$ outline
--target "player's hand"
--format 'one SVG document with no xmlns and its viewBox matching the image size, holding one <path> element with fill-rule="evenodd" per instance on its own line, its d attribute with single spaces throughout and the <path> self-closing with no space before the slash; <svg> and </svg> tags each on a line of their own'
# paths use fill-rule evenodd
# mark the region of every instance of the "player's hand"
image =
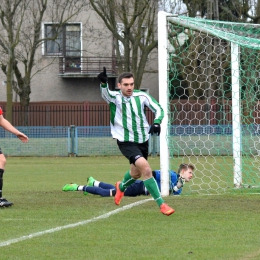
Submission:
<svg viewBox="0 0 260 260">
<path fill-rule="evenodd" d="M 179 176 L 176 186 L 173 187 L 173 190 L 176 192 L 178 192 L 180 188 L 182 188 L 185 182 L 185 179 L 184 179 L 180 177 Z"/>
<path fill-rule="evenodd" d="M 153 135 L 154 134 L 158 134 L 159 137 L 161 129 L 160 124 L 156 123 L 155 123 L 150 127 L 149 134 Z"/>
<path fill-rule="evenodd" d="M 17 134 L 17 136 L 22 142 L 27 143 L 29 139 L 25 134 L 21 133 Z"/>
<path fill-rule="evenodd" d="M 100 83 L 106 84 L 108 82 L 108 78 L 106 72 L 106 67 L 103 67 L 103 72 L 102 72 L 96 77 L 102 82 Z"/>
<path fill-rule="evenodd" d="M 176 185 L 178 189 L 182 188 L 185 182 L 185 179 L 181 178 L 180 176 L 178 179 L 177 185 Z"/>
</svg>

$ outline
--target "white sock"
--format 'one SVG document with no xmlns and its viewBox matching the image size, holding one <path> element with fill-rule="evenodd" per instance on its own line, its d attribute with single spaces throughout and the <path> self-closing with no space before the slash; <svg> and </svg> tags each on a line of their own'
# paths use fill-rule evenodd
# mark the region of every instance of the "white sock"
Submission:
<svg viewBox="0 0 260 260">
<path fill-rule="evenodd" d="M 94 185 L 95 187 L 99 187 L 100 182 L 96 180 L 95 179 Z"/>
<path fill-rule="evenodd" d="M 82 191 L 84 186 L 83 185 L 79 185 L 81 186 L 78 186 L 78 191 Z"/>
</svg>

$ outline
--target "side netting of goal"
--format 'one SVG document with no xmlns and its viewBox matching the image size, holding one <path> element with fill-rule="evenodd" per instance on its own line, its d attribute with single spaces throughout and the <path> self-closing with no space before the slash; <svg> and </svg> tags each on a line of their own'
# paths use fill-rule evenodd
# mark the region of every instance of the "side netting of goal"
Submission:
<svg viewBox="0 0 260 260">
<path fill-rule="evenodd" d="M 233 192 L 241 192 L 260 193 L 260 58 L 260 25 L 247 23 L 235 23 L 177 16 L 160 11 L 158 15 L 159 100 L 165 112 L 165 117 L 162 123 L 160 141 L 161 192 L 163 196 L 169 195 L 169 170 L 176 171 L 181 163 L 192 163 L 195 167 L 195 172 L 192 180 L 184 185 L 183 194 L 217 194 Z"/>
</svg>

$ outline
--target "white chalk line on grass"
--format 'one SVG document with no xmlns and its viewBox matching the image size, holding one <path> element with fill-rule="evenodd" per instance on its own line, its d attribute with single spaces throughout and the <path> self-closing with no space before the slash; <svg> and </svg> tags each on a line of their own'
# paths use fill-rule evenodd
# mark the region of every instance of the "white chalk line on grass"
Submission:
<svg viewBox="0 0 260 260">
<path fill-rule="evenodd" d="M 29 239 L 47 234 L 53 233 L 61 230 L 75 227 L 87 224 L 98 220 L 107 218 L 122 211 L 124 211 L 131 208 L 145 203 L 154 199 L 150 198 L 148 199 L 147 199 L 136 202 L 129 204 L 117 209 L 94 218 L 67 225 L 61 226 L 43 231 L 38 232 L 12 239 L 6 241 L 0 242 L 0 247 L 8 246 L 9 245 L 23 241 Z"/>
</svg>

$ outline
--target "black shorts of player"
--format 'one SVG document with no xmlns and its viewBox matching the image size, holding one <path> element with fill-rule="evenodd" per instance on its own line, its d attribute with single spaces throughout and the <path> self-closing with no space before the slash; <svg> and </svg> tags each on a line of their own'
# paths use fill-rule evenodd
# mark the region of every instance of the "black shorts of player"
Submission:
<svg viewBox="0 0 260 260">
<path fill-rule="evenodd" d="M 148 141 L 147 141 L 143 143 L 125 142 L 121 142 L 117 140 L 117 143 L 120 150 L 123 155 L 129 160 L 130 164 L 135 164 L 135 162 L 138 158 L 143 157 L 147 160 L 148 156 Z"/>
<path fill-rule="evenodd" d="M 2 151 L 0 147 L 0 154 L 2 154 Z"/>
</svg>

